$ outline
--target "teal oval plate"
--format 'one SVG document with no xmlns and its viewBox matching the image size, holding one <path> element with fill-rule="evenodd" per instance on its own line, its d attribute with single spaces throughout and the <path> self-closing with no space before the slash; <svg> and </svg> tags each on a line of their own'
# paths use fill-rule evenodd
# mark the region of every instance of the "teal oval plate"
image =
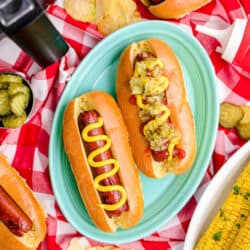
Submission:
<svg viewBox="0 0 250 250">
<path fill-rule="evenodd" d="M 217 129 L 219 104 L 216 92 L 215 75 L 210 61 L 206 53 L 197 40 L 178 26 L 162 21 L 145 21 L 125 27 L 108 36 L 95 46 L 78 66 L 67 85 L 58 104 L 54 117 L 50 138 L 49 153 L 49 166 L 52 185 L 55 196 L 62 212 L 69 222 L 82 234 L 97 241 L 109 243 L 122 243 L 134 241 L 147 236 L 163 226 L 181 210 L 195 192 L 205 173 L 213 151 Z M 114 233 L 105 233 L 98 229 L 91 221 L 82 202 L 63 147 L 62 134 L 63 115 L 67 103 L 72 99 L 86 92 L 94 90 L 104 90 L 115 97 L 115 82 L 117 65 L 121 52 L 132 42 L 148 38 L 159 38 L 168 43 L 175 52 L 182 66 L 184 74 L 188 96 L 195 119 L 197 142 L 197 155 L 193 166 L 184 174 L 178 176 L 171 174 L 162 179 L 152 179 L 141 174 L 145 204 L 144 215 L 136 226 L 127 230 L 120 229 Z"/>
</svg>

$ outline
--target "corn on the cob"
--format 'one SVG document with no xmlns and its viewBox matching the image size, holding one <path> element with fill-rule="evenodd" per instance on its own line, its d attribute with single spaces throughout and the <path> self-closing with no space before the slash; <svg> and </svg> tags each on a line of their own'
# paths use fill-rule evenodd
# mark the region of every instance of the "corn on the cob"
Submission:
<svg viewBox="0 0 250 250">
<path fill-rule="evenodd" d="M 250 213 L 250 161 L 241 173 L 222 206 L 219 210 L 216 215 L 213 219 L 207 230 L 200 240 L 194 250 L 221 250 L 230 249 L 231 246 L 240 230 L 244 225 Z"/>
<path fill-rule="evenodd" d="M 240 230 L 234 242 L 231 247 L 231 250 L 249 250 L 250 248 L 250 216 L 248 216 L 248 218 L 244 225 Z"/>
</svg>

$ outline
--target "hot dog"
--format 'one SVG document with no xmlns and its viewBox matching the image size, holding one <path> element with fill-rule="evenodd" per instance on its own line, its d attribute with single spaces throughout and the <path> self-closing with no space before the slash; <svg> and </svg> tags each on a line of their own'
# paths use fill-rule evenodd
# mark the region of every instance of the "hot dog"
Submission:
<svg viewBox="0 0 250 250">
<path fill-rule="evenodd" d="M 177 57 L 171 48 L 164 42 L 158 39 L 149 39 L 133 43 L 124 50 L 120 58 L 117 71 L 116 86 L 116 93 L 119 106 L 129 133 L 131 146 L 136 163 L 143 173 L 150 177 L 156 178 L 160 178 L 169 173 L 181 174 L 191 167 L 196 155 L 196 143 L 195 126 L 192 112 L 187 97 L 182 69 Z"/>
<path fill-rule="evenodd" d="M 87 125 L 97 123 L 99 115 L 96 111 L 85 111 L 80 114 L 78 119 L 78 123 L 80 131 L 81 132 Z M 109 192 L 99 192 L 102 203 L 106 203 L 113 204 L 118 203 L 121 198 L 120 192 L 116 190 Z M 97 140 L 94 142 L 87 142 L 83 140 L 85 147 L 87 155 L 96 150 L 100 148 L 105 146 L 105 141 L 101 140 Z M 101 174 L 110 172 L 113 168 L 112 164 L 107 164 L 97 168 L 91 168 L 92 173 L 94 178 Z M 118 174 L 116 174 L 102 180 L 101 184 L 104 186 L 121 185 L 121 183 L 119 179 Z M 128 211 L 128 206 L 126 201 L 122 206 L 117 209 L 113 210 L 108 210 L 107 213 L 110 216 L 117 216 L 121 215 L 122 211 Z M 95 161 L 104 161 L 112 158 L 112 153 L 110 149 L 106 150 L 108 151 L 103 152 L 95 157 Z M 88 134 L 91 136 L 105 135 L 104 127 L 100 127 L 91 130 Z"/>
<path fill-rule="evenodd" d="M 25 233 L 32 229 L 32 222 L 28 217 L 16 203 L 0 185 L 0 221 L 14 234 L 18 236 L 22 236 Z"/>
<path fill-rule="evenodd" d="M 148 9 L 154 16 L 165 19 L 176 19 L 181 18 L 186 15 L 190 13 L 190 12 L 198 9 L 210 2 L 213 0 L 141 0 L 142 3 L 148 7 Z"/>
<path fill-rule="evenodd" d="M 127 132 L 121 113 L 114 99 L 108 94 L 102 91 L 92 91 L 74 99 L 66 106 L 63 123 L 63 138 L 65 150 L 69 160 L 80 194 L 91 219 L 98 228 L 106 232 L 115 232 L 118 227 L 125 228 L 129 228 L 138 223 L 143 213 L 144 207 L 143 196 L 139 173 L 135 165 L 128 139 Z"/>
<path fill-rule="evenodd" d="M 1 250 L 35 250 L 45 237 L 46 231 L 46 222 L 45 211 L 25 181 L 18 173 L 15 169 L 11 167 L 5 157 L 0 153 L 0 246 Z"/>
</svg>

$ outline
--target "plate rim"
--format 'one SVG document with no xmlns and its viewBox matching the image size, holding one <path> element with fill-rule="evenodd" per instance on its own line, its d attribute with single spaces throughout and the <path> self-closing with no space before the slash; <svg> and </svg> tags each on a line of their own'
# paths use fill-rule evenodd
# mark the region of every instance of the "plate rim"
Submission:
<svg viewBox="0 0 250 250">
<path fill-rule="evenodd" d="M 165 28 L 169 28 L 174 29 L 178 32 L 185 33 L 188 38 L 198 46 L 203 57 L 206 61 L 206 65 L 210 65 L 209 70 L 211 74 L 210 78 L 213 79 L 214 87 L 215 91 L 214 92 L 215 102 L 214 106 L 215 108 L 214 112 L 215 116 L 213 118 L 214 122 L 211 126 L 213 131 L 213 135 L 210 141 L 211 146 L 207 152 L 210 157 L 206 157 L 206 166 L 208 166 L 209 160 L 212 154 L 213 149 L 215 144 L 217 127 L 218 119 L 218 112 L 219 102 L 215 84 L 216 82 L 214 69 L 212 63 L 209 58 L 204 49 L 197 39 L 191 34 L 187 32 L 181 27 L 175 24 L 164 21 L 154 20 L 152 21 L 150 20 L 130 25 L 115 32 L 108 36 L 97 44 L 84 58 L 79 64 L 73 73 L 71 78 L 64 90 L 58 103 L 58 107 L 62 109 L 63 102 L 67 97 L 68 91 L 73 84 L 74 80 L 77 76 L 82 67 L 86 64 L 95 52 L 99 50 L 103 45 L 103 44 L 107 43 L 115 37 L 127 30 L 131 30 L 135 27 L 148 25 L 149 24 L 155 26 L 162 26 Z M 183 208 L 188 201 L 192 196 L 200 183 L 206 171 L 207 167 L 204 167 L 202 173 L 198 173 L 194 175 L 194 179 L 198 175 L 200 180 L 193 185 L 191 194 L 186 198 L 184 202 L 178 204 L 178 208 L 173 212 L 171 214 L 168 219 L 163 221 L 156 226 L 153 230 L 148 229 L 145 233 L 140 233 L 140 237 L 134 236 L 124 240 L 116 240 L 114 239 L 106 241 L 102 239 L 101 242 L 114 243 L 127 243 L 133 241 L 138 240 L 149 235 L 160 228 L 165 224 Z M 85 232 L 81 232 L 84 230 L 79 230 L 78 226 L 74 223 L 66 210 L 62 206 L 61 202 L 59 203 L 60 198 L 56 190 L 57 190 L 54 183 L 55 178 L 52 170 L 50 166 L 49 170 L 51 179 L 52 188 L 57 202 L 63 214 L 69 223 L 78 231 L 85 236 L 99 241 L 101 240 L 90 234 L 85 230 Z M 51 130 L 54 131 L 57 125 L 55 120 L 59 119 L 59 113 L 63 111 L 56 109 Z M 51 140 L 50 138 L 49 157 L 49 165 L 51 165 L 51 158 L 53 146 L 51 146 Z M 189 175 L 192 175 L 192 171 L 188 171 Z M 68 218 L 70 217 L 70 221 Z M 72 99 L 73 97 L 69 98 Z"/>
</svg>

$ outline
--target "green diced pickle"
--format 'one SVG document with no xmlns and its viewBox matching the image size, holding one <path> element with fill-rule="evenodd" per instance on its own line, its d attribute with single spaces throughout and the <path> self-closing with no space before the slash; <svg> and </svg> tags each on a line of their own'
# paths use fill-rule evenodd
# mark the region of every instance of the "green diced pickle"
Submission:
<svg viewBox="0 0 250 250">
<path fill-rule="evenodd" d="M 9 83 L 7 82 L 0 82 L 0 90 L 3 89 L 8 89 Z"/>
<path fill-rule="evenodd" d="M 25 113 L 21 116 L 18 116 L 20 117 L 14 115 L 14 114 L 3 117 L 2 120 L 3 126 L 7 128 L 17 128 L 21 126 L 25 121 L 27 117 Z"/>
<path fill-rule="evenodd" d="M 23 80 L 20 76 L 12 74 L 0 74 L 0 83 L 2 82 L 9 83 L 13 82 L 18 83 L 22 83 L 23 81 Z"/>
<path fill-rule="evenodd" d="M 11 110 L 10 105 L 9 98 L 7 90 L 0 90 L 0 115 L 2 116 L 10 113 Z"/>
<path fill-rule="evenodd" d="M 26 103 L 25 95 L 22 93 L 20 93 L 11 98 L 10 104 L 12 112 L 17 116 L 23 116 L 23 113 L 25 113 L 25 109 Z"/>
</svg>

